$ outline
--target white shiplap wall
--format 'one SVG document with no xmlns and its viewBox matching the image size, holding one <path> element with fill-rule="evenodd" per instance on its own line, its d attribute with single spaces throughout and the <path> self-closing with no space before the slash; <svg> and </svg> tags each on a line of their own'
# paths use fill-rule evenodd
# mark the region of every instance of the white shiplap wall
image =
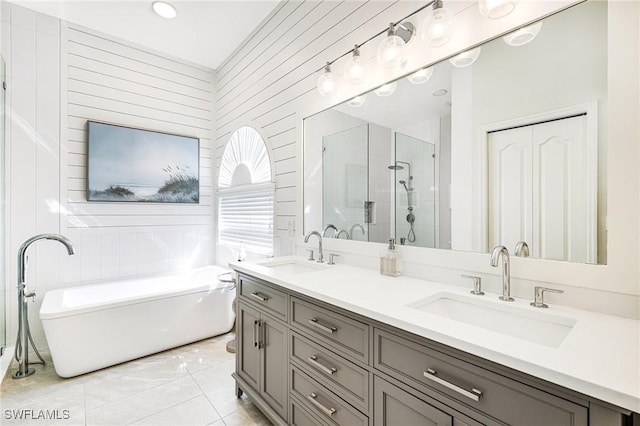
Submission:
<svg viewBox="0 0 640 426">
<path fill-rule="evenodd" d="M 62 233 L 73 241 L 77 254 L 69 257 L 62 246 L 51 242 L 39 242 L 29 250 L 29 289 L 37 292 L 36 304 L 30 308 L 30 323 L 38 347 L 44 346 L 42 327 L 37 315 L 45 292 L 60 287 L 85 284 L 95 281 L 154 275 L 211 263 L 214 256 L 213 242 L 214 222 L 212 188 L 212 153 L 214 71 L 167 57 L 157 53 L 6 2 L 2 3 L 2 53 L 6 60 L 8 73 L 6 148 L 7 211 L 6 226 L 8 243 L 6 265 L 7 343 L 13 345 L 16 331 L 16 268 L 15 255 L 23 241 L 36 234 L 45 232 Z M 86 123 L 88 119 L 191 136 L 200 137 L 200 204 L 86 203 Z"/>
<path fill-rule="evenodd" d="M 63 126 L 63 141 L 61 203 L 64 209 L 61 227 L 78 247 L 78 255 L 64 259 L 62 282 L 70 283 L 160 274 L 210 263 L 212 259 L 213 213 L 211 156 L 213 80 L 213 70 L 187 64 L 73 24 L 63 25 L 62 38 L 66 93 L 66 119 Z M 200 138 L 200 204 L 114 203 L 86 202 L 86 176 L 87 152 L 86 133 L 87 120 L 100 121 Z"/>
<path fill-rule="evenodd" d="M 380 31 L 390 22 L 399 20 L 426 3 L 409 1 L 302 1 L 284 0 L 272 13 L 217 70 L 216 93 L 215 165 L 219 164 L 224 146 L 232 131 L 241 124 L 253 123 L 266 133 L 272 146 L 276 169 L 276 255 L 291 254 L 302 241 L 302 119 L 419 67 L 435 62 L 571 5 L 573 0 L 545 2 L 520 2 L 513 13 L 498 21 L 480 17 L 476 1 L 459 1 L 446 4 L 457 14 L 455 37 L 444 47 L 429 49 L 419 42 L 409 44 L 409 63 L 404 71 L 394 73 L 381 70 L 375 62 L 376 40 L 360 49 L 371 73 L 362 89 L 347 88 L 332 99 L 320 98 L 314 86 L 325 61 L 331 61 Z M 514 259 L 512 273 L 515 297 L 531 298 L 534 285 L 551 285 L 565 290 L 565 295 L 551 300 L 582 308 L 638 318 L 639 272 L 637 262 L 638 244 L 629 245 L 625 238 L 630 233 L 637 236 L 637 179 L 624 179 L 622 175 L 637 176 L 637 168 L 624 161 L 637 158 L 637 152 L 628 147 L 637 145 L 637 128 L 624 123 L 624 118 L 638 113 L 637 96 L 625 98 L 625 90 L 612 84 L 618 82 L 614 76 L 609 83 L 611 99 L 620 99 L 615 108 L 615 122 L 609 123 L 609 141 L 620 141 L 609 147 L 608 188 L 609 252 L 614 253 L 606 266 Z M 499 292 L 500 282 L 498 271 L 490 267 L 486 254 L 408 248 L 404 249 L 407 275 L 459 285 L 469 285 L 459 276 L 461 270 L 481 275 L 489 291 Z M 637 27 L 638 7 L 633 2 L 609 2 L 614 7 L 610 27 L 615 33 L 609 43 L 611 50 L 609 68 L 619 75 L 619 69 L 636 70 L 638 49 Z M 341 253 L 341 261 L 371 268 L 376 268 L 378 252 L 382 247 L 328 239 L 324 249 Z M 332 66 L 340 81 L 345 59 Z M 630 32 L 636 37 L 621 37 L 624 31 Z M 295 234 L 290 230 L 295 219 Z"/>
<path fill-rule="evenodd" d="M 308 1 L 283 1 L 224 63 L 217 69 L 216 88 L 216 141 L 215 164 L 219 164 L 225 145 L 233 131 L 243 123 L 252 123 L 265 133 L 272 148 L 276 182 L 275 255 L 286 255 L 295 251 L 294 228 L 299 232 L 302 226 L 299 210 L 301 160 L 300 156 L 301 104 L 307 110 L 314 105 L 321 109 L 315 87 L 319 70 L 327 60 L 331 60 L 352 48 L 355 42 L 365 40 L 393 21 L 413 11 L 422 3 L 418 2 L 380 1 L 368 2 L 354 1 L 330 2 Z"/>
</svg>

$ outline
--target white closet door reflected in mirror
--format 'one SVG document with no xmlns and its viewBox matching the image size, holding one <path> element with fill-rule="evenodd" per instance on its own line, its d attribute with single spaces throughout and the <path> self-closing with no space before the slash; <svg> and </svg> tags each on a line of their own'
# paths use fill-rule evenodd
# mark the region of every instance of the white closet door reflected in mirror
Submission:
<svg viewBox="0 0 640 426">
<path fill-rule="evenodd" d="M 587 161 L 587 114 L 578 116 L 494 132 L 488 135 L 489 183 L 489 246 L 502 245 L 513 251 L 519 241 L 527 242 L 532 256 L 556 260 L 596 263 L 596 238 L 593 232 L 597 215 L 595 200 L 596 195 L 585 183 L 597 170 L 590 170 Z"/>
</svg>

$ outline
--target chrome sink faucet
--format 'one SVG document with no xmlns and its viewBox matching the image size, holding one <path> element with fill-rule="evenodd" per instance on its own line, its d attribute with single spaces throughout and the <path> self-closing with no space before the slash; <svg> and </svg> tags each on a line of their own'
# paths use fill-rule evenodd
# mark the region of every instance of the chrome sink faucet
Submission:
<svg viewBox="0 0 640 426">
<path fill-rule="evenodd" d="M 503 268 L 502 272 L 503 286 L 503 294 L 498 298 L 501 300 L 510 302 L 515 300 L 510 295 L 510 263 L 509 254 L 507 248 L 503 246 L 499 245 L 494 248 L 491 255 L 491 267 L 497 267 L 498 265 L 500 256 L 502 255 L 502 264 Z"/>
<path fill-rule="evenodd" d="M 338 230 L 336 226 L 332 224 L 328 224 L 324 229 L 322 233 L 322 236 L 325 237 L 327 236 L 327 231 L 328 233 L 329 229 L 333 229 L 333 236 L 336 237 L 338 232 Z"/>
<path fill-rule="evenodd" d="M 324 263 L 323 257 L 322 242 L 322 236 L 319 232 L 315 231 L 310 231 L 305 237 L 304 242 L 307 243 L 310 237 L 314 235 L 318 237 L 318 241 L 319 247 L 318 252 L 319 250 L 319 256 L 317 262 L 320 263 Z"/>
</svg>

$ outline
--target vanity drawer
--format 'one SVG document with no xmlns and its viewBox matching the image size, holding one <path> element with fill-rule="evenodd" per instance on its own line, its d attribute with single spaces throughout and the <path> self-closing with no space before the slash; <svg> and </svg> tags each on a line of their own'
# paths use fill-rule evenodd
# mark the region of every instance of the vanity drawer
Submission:
<svg viewBox="0 0 640 426">
<path fill-rule="evenodd" d="M 445 395 L 496 419 L 510 424 L 527 425 L 587 425 L 587 408 L 521 383 L 467 362 L 379 329 L 374 329 L 374 367 L 432 396 L 434 392 Z"/>
<path fill-rule="evenodd" d="M 298 402 L 298 399 L 294 397 L 289 398 L 290 403 L 290 407 L 289 422 L 292 426 L 313 426 L 324 425 L 324 423 L 319 420 L 315 417 L 309 413 L 308 408 L 304 406 L 304 404 Z"/>
<path fill-rule="evenodd" d="M 287 294 L 261 282 L 251 277 L 244 275 L 239 276 L 240 295 L 246 300 L 256 305 L 277 317 L 285 321 L 287 320 Z"/>
<path fill-rule="evenodd" d="M 316 337 L 326 342 L 337 350 L 352 356 L 361 361 L 367 363 L 368 359 L 369 330 L 367 324 L 352 319 L 341 314 L 311 303 L 292 297 L 291 302 L 292 306 L 291 311 L 293 325 L 298 327 L 311 337 Z"/>
<path fill-rule="evenodd" d="M 338 387 L 340 395 L 363 412 L 368 412 L 369 392 L 369 374 L 366 370 L 343 358 L 320 345 L 292 332 L 291 339 L 291 359 L 298 363 L 304 371 L 321 377 L 333 386 Z"/>
<path fill-rule="evenodd" d="M 363 414 L 318 382 L 297 368 L 292 365 L 291 393 L 300 400 L 309 411 L 315 414 L 320 418 L 332 424 L 355 426 L 364 426 L 368 425 L 368 417 Z"/>
</svg>

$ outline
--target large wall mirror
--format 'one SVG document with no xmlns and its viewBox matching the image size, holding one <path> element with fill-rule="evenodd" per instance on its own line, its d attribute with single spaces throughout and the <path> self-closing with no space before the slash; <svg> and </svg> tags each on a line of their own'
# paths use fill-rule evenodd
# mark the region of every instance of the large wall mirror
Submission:
<svg viewBox="0 0 640 426">
<path fill-rule="evenodd" d="M 444 61 L 304 119 L 304 231 L 318 230 L 328 237 L 377 242 L 395 238 L 398 244 L 463 251 L 488 252 L 494 245 L 504 245 L 515 255 L 583 263 L 606 264 L 606 236 L 607 3 L 595 1 L 579 4 L 528 27 L 531 33 L 513 33 L 484 44 L 467 56 Z"/>
</svg>

